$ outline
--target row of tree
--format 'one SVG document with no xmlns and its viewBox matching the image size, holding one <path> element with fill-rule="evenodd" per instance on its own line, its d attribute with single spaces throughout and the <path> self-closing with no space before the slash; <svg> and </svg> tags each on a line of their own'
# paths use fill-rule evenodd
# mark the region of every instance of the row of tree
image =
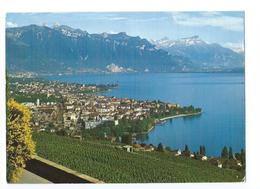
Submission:
<svg viewBox="0 0 260 189">
<path fill-rule="evenodd" d="M 164 148 L 165 147 L 161 144 L 163 143 L 159 143 L 157 148 L 157 152 L 158 151 L 162 152 L 166 150 L 167 151 L 172 151 L 170 147 L 168 146 Z M 199 154 L 197 155 L 205 156 L 206 154 L 206 149 L 204 145 L 203 145 L 199 147 L 199 151 L 193 154 Z M 190 150 L 187 144 L 186 144 L 183 151 L 182 152 L 183 155 L 186 156 L 190 156 L 192 152 Z"/>
<path fill-rule="evenodd" d="M 245 165 L 245 153 L 244 149 L 240 149 L 242 150 L 238 153 L 236 153 L 234 154 L 231 146 L 228 150 L 227 146 L 223 146 L 225 147 L 223 148 L 221 154 L 221 158 L 226 159 L 232 160 L 235 159 L 240 161 L 242 165 Z"/>
<path fill-rule="evenodd" d="M 241 151 L 237 153 L 234 154 L 232 148 L 232 147 L 227 148 L 229 147 L 224 146 L 221 152 L 221 158 L 224 160 L 236 160 L 240 161 L 243 166 L 245 165 L 245 153 L 244 149 L 241 149 Z M 196 159 L 200 159 L 201 157 L 206 155 L 206 147 L 203 145 L 201 145 L 198 152 L 194 153 L 194 158 Z M 170 147 L 167 147 L 165 148 L 162 143 L 159 143 L 157 149 L 157 151 L 162 152 L 167 151 L 171 151 Z M 187 144 L 186 144 L 183 151 L 182 150 L 182 155 L 185 156 L 189 157 L 191 154 L 191 152 Z"/>
</svg>

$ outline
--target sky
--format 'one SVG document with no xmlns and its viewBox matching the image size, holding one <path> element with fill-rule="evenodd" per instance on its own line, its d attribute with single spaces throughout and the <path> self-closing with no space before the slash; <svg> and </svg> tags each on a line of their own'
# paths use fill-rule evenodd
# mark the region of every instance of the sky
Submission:
<svg viewBox="0 0 260 189">
<path fill-rule="evenodd" d="M 18 27 L 32 24 L 45 25 L 52 27 L 54 24 L 67 25 L 74 28 L 78 28 L 86 31 L 90 33 L 101 33 L 105 32 L 112 33 L 125 32 L 129 35 L 134 36 L 139 36 L 143 38 L 157 40 L 166 37 L 170 39 L 178 39 L 198 35 L 203 40 L 210 43 L 218 43 L 224 46 L 232 48 L 244 48 L 244 12 L 91 12 L 87 13 L 8 13 L 6 16 L 6 27 Z"/>
</svg>

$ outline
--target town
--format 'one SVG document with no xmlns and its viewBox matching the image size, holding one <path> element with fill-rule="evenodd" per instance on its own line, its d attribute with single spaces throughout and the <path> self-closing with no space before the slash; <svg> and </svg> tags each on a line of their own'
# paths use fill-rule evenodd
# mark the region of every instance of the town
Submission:
<svg viewBox="0 0 260 189">
<path fill-rule="evenodd" d="M 83 127 L 86 129 L 91 129 L 107 121 L 113 121 L 114 125 L 118 125 L 120 119 L 135 120 L 142 120 L 149 117 L 154 114 L 159 115 L 175 110 L 176 114 L 181 113 L 177 111 L 181 108 L 179 104 L 166 103 L 159 101 L 144 101 L 125 98 L 120 98 L 105 96 L 99 93 L 119 86 L 115 84 L 105 85 L 90 85 L 58 82 L 56 81 L 45 81 L 38 79 L 21 80 L 17 79 L 11 79 L 10 86 L 10 92 L 13 97 L 28 107 L 29 107 L 32 113 L 31 125 L 34 131 L 44 131 L 57 132 L 62 129 L 71 135 L 79 133 Z"/>
</svg>

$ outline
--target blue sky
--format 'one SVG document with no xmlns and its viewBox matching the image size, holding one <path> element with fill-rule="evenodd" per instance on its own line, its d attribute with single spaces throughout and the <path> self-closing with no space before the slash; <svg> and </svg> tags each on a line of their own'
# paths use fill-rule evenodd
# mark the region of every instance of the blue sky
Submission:
<svg viewBox="0 0 260 189">
<path fill-rule="evenodd" d="M 204 40 L 211 43 L 219 43 L 225 46 L 232 47 L 243 47 L 244 41 L 244 12 L 99 12 L 101 13 L 94 12 L 90 13 L 9 13 L 6 17 L 6 27 L 15 27 L 33 24 L 53 26 L 55 24 L 67 25 L 75 28 L 79 28 L 87 31 L 90 33 L 98 33 L 107 32 L 112 33 L 125 32 L 129 35 L 134 36 L 138 36 L 149 39 L 160 39 L 164 37 L 167 37 L 171 39 L 176 39 L 198 35 Z"/>
</svg>

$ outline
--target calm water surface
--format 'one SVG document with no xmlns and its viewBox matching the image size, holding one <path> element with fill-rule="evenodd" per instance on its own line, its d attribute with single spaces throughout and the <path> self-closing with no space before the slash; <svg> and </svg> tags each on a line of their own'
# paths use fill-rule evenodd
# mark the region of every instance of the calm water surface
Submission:
<svg viewBox="0 0 260 189">
<path fill-rule="evenodd" d="M 103 94 L 106 95 L 120 97 L 125 97 L 146 100 L 161 100 L 167 102 L 178 103 L 181 105 L 191 105 L 203 108 L 203 114 L 199 116 L 172 119 L 161 125 L 159 125 L 146 136 L 140 137 L 140 142 L 151 143 L 157 146 L 160 142 L 174 149 L 179 148 L 183 149 L 186 143 L 192 151 L 197 151 L 200 145 L 205 145 L 207 155 L 211 155 L 218 156 L 224 145 L 231 146 L 234 152 L 240 151 L 241 148 L 245 148 L 245 107 L 244 84 L 244 74 L 238 73 L 146 73 L 134 73 L 132 74 L 88 74 L 61 76 L 50 76 L 49 79 L 69 82 L 100 84 L 107 84 L 118 83 L 119 87 Z"/>
</svg>

